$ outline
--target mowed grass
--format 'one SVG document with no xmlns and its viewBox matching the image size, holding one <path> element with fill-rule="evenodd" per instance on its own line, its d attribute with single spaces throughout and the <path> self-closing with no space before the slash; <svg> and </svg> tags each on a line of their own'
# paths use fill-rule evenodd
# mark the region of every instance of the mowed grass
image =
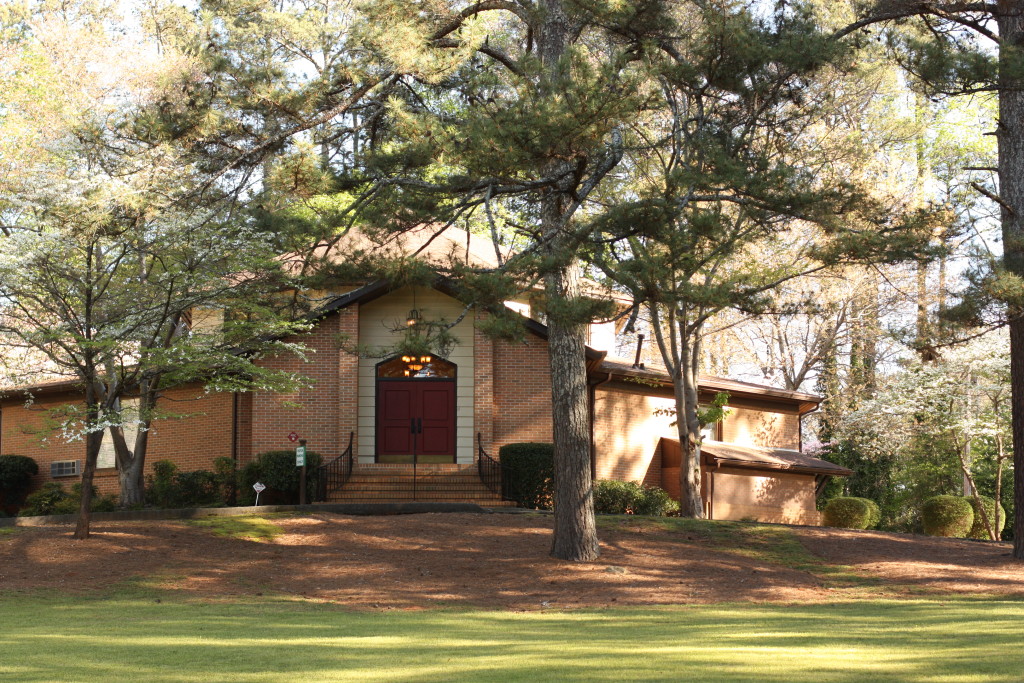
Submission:
<svg viewBox="0 0 1024 683">
<path fill-rule="evenodd" d="M 322 683 L 329 681 L 757 681 L 776 682 L 913 681 L 930 682 L 1020 681 L 1024 675 L 1024 656 L 1018 643 L 1024 627 L 1024 602 L 992 599 L 861 601 L 821 605 L 728 605 L 571 611 L 518 612 L 451 610 L 356 612 L 325 604 L 274 597 L 202 602 L 186 600 L 130 585 L 119 595 L 92 597 L 60 595 L 0 595 L 4 626 L 0 631 L 0 681 L 198 681 L 245 682 L 313 680 Z"/>
<path fill-rule="evenodd" d="M 208 531 L 216 535 L 260 542 L 271 542 L 284 532 L 283 528 L 262 516 L 246 516 L 222 517 L 221 516 L 194 520 L 190 520 L 188 524 Z"/>
</svg>

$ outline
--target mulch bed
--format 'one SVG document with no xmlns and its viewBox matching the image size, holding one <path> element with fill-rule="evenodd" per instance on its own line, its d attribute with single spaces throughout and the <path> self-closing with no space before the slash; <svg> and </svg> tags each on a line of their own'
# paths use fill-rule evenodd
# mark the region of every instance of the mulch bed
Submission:
<svg viewBox="0 0 1024 683">
<path fill-rule="evenodd" d="M 180 521 L 95 523 L 89 541 L 75 541 L 68 526 L 22 528 L 12 535 L 0 535 L 0 591 L 51 589 L 90 591 L 107 589 L 128 578 L 141 577 L 153 585 L 204 598 L 281 594 L 337 603 L 360 609 L 412 609 L 454 604 L 504 609 L 530 609 L 758 601 L 826 601 L 838 597 L 818 576 L 718 549 L 700 534 L 679 534 L 640 525 L 601 530 L 601 557 L 594 563 L 576 564 L 550 559 L 551 523 L 550 516 L 499 514 L 426 514 L 360 518 L 321 513 L 272 519 L 286 531 L 270 543 L 222 537 Z M 1011 546 L 906 535 L 797 527 L 793 532 L 813 554 L 889 584 L 895 592 L 937 589 L 944 592 L 1024 595 L 1024 572 L 1009 556 Z"/>
</svg>

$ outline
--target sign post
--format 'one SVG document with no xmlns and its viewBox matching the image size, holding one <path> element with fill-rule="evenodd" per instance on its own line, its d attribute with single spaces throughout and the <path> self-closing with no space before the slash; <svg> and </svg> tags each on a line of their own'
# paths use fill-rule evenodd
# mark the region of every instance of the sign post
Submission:
<svg viewBox="0 0 1024 683">
<path fill-rule="evenodd" d="M 259 494 L 267 487 L 262 483 L 258 481 L 253 484 L 253 488 L 256 492 L 256 500 L 255 505 L 258 506 Z"/>
<path fill-rule="evenodd" d="M 300 505 L 306 505 L 306 483 L 307 475 L 306 452 L 306 439 L 299 439 L 299 445 L 296 449 L 296 466 L 301 468 L 300 477 L 300 482 L 299 501 Z"/>
</svg>

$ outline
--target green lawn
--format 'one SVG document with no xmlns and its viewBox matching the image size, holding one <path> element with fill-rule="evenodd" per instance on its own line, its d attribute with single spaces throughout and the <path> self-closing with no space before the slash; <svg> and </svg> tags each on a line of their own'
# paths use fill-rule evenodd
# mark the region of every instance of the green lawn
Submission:
<svg viewBox="0 0 1024 683">
<path fill-rule="evenodd" d="M 0 680 L 7 681 L 403 681 L 544 681 L 578 679 L 613 681 L 658 680 L 799 682 L 804 681 L 1020 681 L 1024 675 L 1024 658 L 1019 643 L 1024 627 L 1024 602 L 989 599 L 862 601 L 823 605 L 774 606 L 742 605 L 517 613 L 463 609 L 373 613 L 347 611 L 336 606 L 268 597 L 232 601 L 190 601 L 128 585 L 118 594 L 95 597 L 0 594 Z"/>
</svg>

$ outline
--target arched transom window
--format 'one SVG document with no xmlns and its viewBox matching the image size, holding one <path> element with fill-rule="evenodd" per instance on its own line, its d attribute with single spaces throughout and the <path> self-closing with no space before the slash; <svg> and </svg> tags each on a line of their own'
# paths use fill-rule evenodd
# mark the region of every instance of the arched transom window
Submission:
<svg viewBox="0 0 1024 683">
<path fill-rule="evenodd" d="M 430 354 L 418 355 L 405 354 L 382 362 L 377 366 L 377 378 L 417 378 L 456 378 L 456 365 L 446 360 Z"/>
</svg>

